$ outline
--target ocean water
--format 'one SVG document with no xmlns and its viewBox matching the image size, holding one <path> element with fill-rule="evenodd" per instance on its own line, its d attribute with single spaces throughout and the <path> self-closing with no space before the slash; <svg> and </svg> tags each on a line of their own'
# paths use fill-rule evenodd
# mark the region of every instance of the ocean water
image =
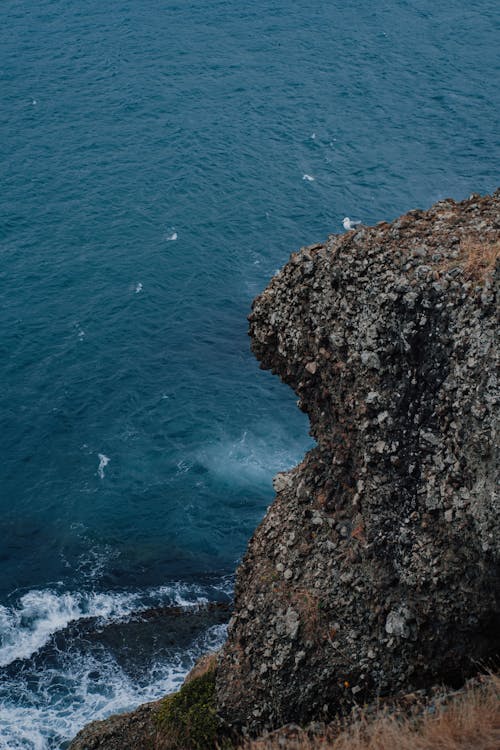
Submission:
<svg viewBox="0 0 500 750">
<path fill-rule="evenodd" d="M 196 656 L 224 641 L 225 608 L 205 604 L 230 602 L 233 569 L 272 497 L 272 474 L 296 464 L 310 444 L 307 421 L 288 389 L 258 367 L 249 350 L 246 319 L 252 300 L 293 250 L 341 231 L 344 215 L 370 224 L 441 199 L 494 190 L 498 182 L 499 67 L 497 51 L 500 11 L 494 0 L 378 0 L 297 2 L 280 0 L 88 1 L 64 0 L 1 0 L 0 21 L 0 749 L 44 750 L 61 748 L 86 722 L 158 697 L 177 686 Z"/>
</svg>

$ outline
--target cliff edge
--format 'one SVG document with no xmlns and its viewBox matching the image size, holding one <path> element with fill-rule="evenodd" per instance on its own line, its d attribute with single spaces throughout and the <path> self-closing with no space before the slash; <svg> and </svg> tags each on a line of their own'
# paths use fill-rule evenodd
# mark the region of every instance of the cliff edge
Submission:
<svg viewBox="0 0 500 750">
<path fill-rule="evenodd" d="M 295 253 L 254 303 L 249 323 L 253 351 L 262 364 L 295 389 L 317 444 L 297 467 L 275 477 L 276 499 L 253 536 L 237 574 L 234 610 L 226 643 L 214 666 L 162 701 L 84 728 L 69 749 L 132 750 L 137 748 L 209 750 L 230 733 L 255 735 L 291 722 L 327 721 L 364 704 L 442 683 L 456 687 L 498 655 L 500 642 L 498 473 L 497 296 L 500 267 L 500 193 L 487 197 L 475 195 L 460 203 L 445 199 L 426 211 L 412 211 L 393 222 L 347 232 Z"/>
<path fill-rule="evenodd" d="M 444 199 L 427 211 L 411 211 L 394 222 L 351 231 L 297 252 L 255 301 L 249 320 L 253 351 L 263 366 L 295 389 L 317 444 L 298 467 L 275 477 L 276 500 L 253 536 L 237 575 L 234 612 L 217 670 L 217 706 L 227 726 L 253 734 L 290 722 L 326 719 L 376 696 L 424 687 L 440 681 L 456 685 L 497 652 L 500 639 L 499 585 L 498 446 L 496 436 L 498 419 L 497 358 L 500 191 L 489 196 L 474 195 L 460 203 Z"/>
</svg>

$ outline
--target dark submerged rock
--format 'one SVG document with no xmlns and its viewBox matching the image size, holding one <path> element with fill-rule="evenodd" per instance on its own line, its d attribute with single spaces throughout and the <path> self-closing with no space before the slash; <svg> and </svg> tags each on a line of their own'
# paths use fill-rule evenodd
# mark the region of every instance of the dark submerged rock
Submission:
<svg viewBox="0 0 500 750">
<path fill-rule="evenodd" d="M 135 647 L 139 650 L 149 646 L 158 648 L 165 653 L 172 647 L 188 646 L 202 632 L 212 625 L 227 622 L 229 615 L 229 605 L 224 603 L 212 603 L 204 606 L 182 607 L 161 607 L 140 612 L 123 622 L 110 624 L 97 630 L 95 620 L 91 619 L 73 625 L 80 637 L 84 634 L 90 640 L 96 639 L 102 642 L 130 667 L 130 662 L 136 661 L 129 651 Z M 152 750 L 161 750 L 170 746 L 176 747 L 170 726 L 164 721 L 167 698 L 141 705 L 133 711 L 115 715 L 103 720 L 91 722 L 82 729 L 69 745 L 68 750 Z M 213 680 L 215 655 L 206 655 L 199 660 L 186 679 L 186 683 L 210 671 Z M 200 716 L 200 722 L 203 729 L 203 719 L 207 724 L 207 716 Z M 117 651 L 117 645 L 124 641 L 123 649 Z M 101 677 L 96 672 L 96 680 Z"/>
</svg>

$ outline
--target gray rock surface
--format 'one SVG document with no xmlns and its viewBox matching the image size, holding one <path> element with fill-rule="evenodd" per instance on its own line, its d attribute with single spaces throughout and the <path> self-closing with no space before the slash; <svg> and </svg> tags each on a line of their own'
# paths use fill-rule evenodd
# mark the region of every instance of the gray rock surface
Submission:
<svg viewBox="0 0 500 750">
<path fill-rule="evenodd" d="M 72 742 L 68 750 L 153 750 L 158 731 L 157 727 L 156 716 L 160 706 L 160 701 L 152 703 L 144 704 L 132 712 L 114 715 L 105 720 L 92 722 L 82 729 Z"/>
<path fill-rule="evenodd" d="M 497 330 L 498 251 L 500 242 L 500 195 L 474 196 L 460 204 L 445 199 L 426 211 L 412 211 L 393 222 L 351 231 L 297 252 L 255 301 L 249 323 L 253 350 L 263 367 L 271 370 L 296 391 L 317 443 L 299 466 L 275 479 L 276 499 L 254 535 L 237 574 L 235 609 L 218 667 L 217 693 L 220 716 L 231 726 L 254 734 L 286 723 L 325 719 L 375 696 L 420 688 L 441 681 L 457 684 L 483 660 L 498 652 L 500 636 L 499 589 L 498 441 Z"/>
</svg>

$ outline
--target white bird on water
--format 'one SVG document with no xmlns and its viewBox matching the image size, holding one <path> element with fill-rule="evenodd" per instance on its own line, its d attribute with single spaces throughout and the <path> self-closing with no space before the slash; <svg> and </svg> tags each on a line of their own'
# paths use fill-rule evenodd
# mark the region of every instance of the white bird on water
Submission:
<svg viewBox="0 0 500 750">
<path fill-rule="evenodd" d="M 345 217 L 342 222 L 344 229 L 347 231 L 354 229 L 356 226 L 361 224 L 362 222 L 358 220 L 356 221 L 352 221 L 349 217 Z"/>
</svg>

